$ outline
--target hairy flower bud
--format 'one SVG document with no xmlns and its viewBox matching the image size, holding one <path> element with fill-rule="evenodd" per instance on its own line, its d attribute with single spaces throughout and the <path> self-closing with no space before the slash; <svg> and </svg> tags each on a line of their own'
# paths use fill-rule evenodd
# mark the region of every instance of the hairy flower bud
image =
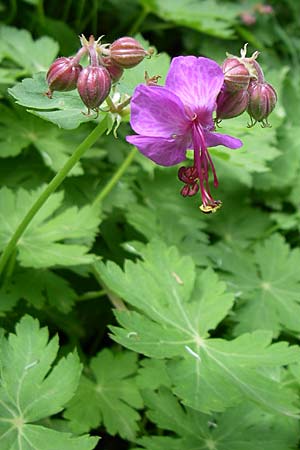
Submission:
<svg viewBox="0 0 300 450">
<path fill-rule="evenodd" d="M 249 101 L 247 111 L 249 114 L 252 121 L 250 126 L 254 125 L 257 121 L 262 123 L 262 126 L 265 127 L 270 126 L 267 120 L 268 117 L 275 107 L 277 100 L 277 95 L 275 89 L 268 83 L 259 83 L 255 81 L 251 82 L 248 90 L 249 94 Z"/>
<path fill-rule="evenodd" d="M 131 37 L 121 37 L 112 43 L 109 50 L 109 54 L 112 62 L 117 65 L 125 69 L 128 69 L 134 67 L 140 63 L 148 53 L 144 50 L 140 43 L 135 39 Z"/>
<path fill-rule="evenodd" d="M 110 75 L 113 82 L 117 82 L 122 76 L 124 71 L 123 68 L 113 63 L 110 57 L 107 56 L 107 57 L 104 56 L 100 58 L 102 63 L 108 71 Z"/>
<path fill-rule="evenodd" d="M 233 57 L 229 57 L 225 59 L 222 65 L 222 69 L 224 74 L 224 81 L 226 85 L 228 91 L 235 92 L 243 89 L 247 89 L 250 81 L 250 74 L 248 69 L 246 65 L 238 58 Z"/>
<path fill-rule="evenodd" d="M 217 98 L 217 102 L 216 117 L 218 122 L 223 119 L 227 119 L 231 118 L 236 117 L 243 113 L 247 108 L 249 100 L 249 93 L 245 90 L 241 90 L 234 92 L 229 92 L 225 86 L 225 89 L 223 88 Z"/>
<path fill-rule="evenodd" d="M 46 77 L 49 88 L 47 94 L 51 99 L 53 91 L 69 91 L 75 89 L 79 75 L 82 69 L 82 65 L 78 64 L 75 58 L 69 57 L 60 57 L 53 62 L 48 71 Z"/>
<path fill-rule="evenodd" d="M 105 67 L 99 66 L 86 66 L 81 72 L 78 78 L 77 87 L 78 91 L 83 102 L 88 108 L 88 110 L 93 109 L 97 109 L 109 94 L 111 86 L 111 78 L 109 73 Z"/>
</svg>

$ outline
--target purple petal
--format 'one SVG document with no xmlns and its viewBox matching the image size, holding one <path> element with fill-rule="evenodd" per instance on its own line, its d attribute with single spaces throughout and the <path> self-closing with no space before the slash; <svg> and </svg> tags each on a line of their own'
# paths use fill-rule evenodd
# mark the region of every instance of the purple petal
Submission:
<svg viewBox="0 0 300 450">
<path fill-rule="evenodd" d="M 244 143 L 239 139 L 235 138 L 229 135 L 222 134 L 213 132 L 206 132 L 208 131 L 204 132 L 205 140 L 208 147 L 212 147 L 220 145 L 233 149 L 237 149 L 241 147 Z"/>
<path fill-rule="evenodd" d="M 210 115 L 215 108 L 216 98 L 223 84 L 224 75 L 221 68 L 216 62 L 210 59 L 202 57 L 186 56 L 181 56 L 173 59 L 166 79 L 166 87 L 176 94 L 182 101 L 186 105 L 194 112 L 198 113 L 202 111 L 204 114 Z"/>
<path fill-rule="evenodd" d="M 134 136 L 127 136 L 126 141 L 137 147 L 141 153 L 156 163 L 163 166 L 170 166 L 178 164 L 186 159 L 186 153 L 187 145 L 184 139 L 168 139 L 160 137 L 155 137 L 141 136 L 138 135 Z"/>
<path fill-rule="evenodd" d="M 184 135 L 189 124 L 185 111 L 184 106 L 179 98 L 174 94 L 164 87 L 158 86 L 151 86 L 139 85 L 135 90 L 134 94 L 131 101 L 131 118 L 130 122 L 134 131 L 139 134 L 149 136 L 170 138 L 174 135 Z"/>
</svg>

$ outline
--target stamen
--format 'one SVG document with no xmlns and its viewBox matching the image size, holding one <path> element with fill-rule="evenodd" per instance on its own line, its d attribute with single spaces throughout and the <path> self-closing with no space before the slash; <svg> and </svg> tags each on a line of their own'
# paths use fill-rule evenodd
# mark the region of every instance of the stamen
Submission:
<svg viewBox="0 0 300 450">
<path fill-rule="evenodd" d="M 205 213 L 209 213 L 214 212 L 221 207 L 221 202 L 214 200 L 211 194 L 209 184 L 209 166 L 211 169 L 213 174 L 214 180 L 214 186 L 217 187 L 218 185 L 218 181 L 214 165 L 210 156 L 207 149 L 201 125 L 198 123 L 194 123 L 192 127 L 192 138 L 194 150 L 194 162 L 198 175 L 200 190 L 201 195 L 203 204 L 199 208 Z"/>
</svg>

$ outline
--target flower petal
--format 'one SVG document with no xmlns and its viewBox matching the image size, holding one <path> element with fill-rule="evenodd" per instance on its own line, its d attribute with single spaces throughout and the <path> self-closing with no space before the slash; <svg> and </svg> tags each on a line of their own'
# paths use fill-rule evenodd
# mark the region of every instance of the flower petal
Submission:
<svg viewBox="0 0 300 450">
<path fill-rule="evenodd" d="M 174 94 L 164 87 L 160 86 L 151 86 L 139 85 L 135 90 L 131 102 L 131 118 L 130 122 L 134 131 L 139 134 L 149 136 L 170 138 L 174 135 L 181 135 L 185 133 L 189 123 L 185 111 L 184 106 L 179 98 Z"/>
<path fill-rule="evenodd" d="M 237 149 L 241 147 L 244 143 L 239 139 L 235 138 L 229 135 L 212 132 L 207 132 L 207 130 L 204 134 L 205 139 L 207 147 L 212 147 L 220 145 L 233 149 Z"/>
<path fill-rule="evenodd" d="M 160 137 L 144 136 L 137 135 L 135 136 L 127 136 L 125 140 L 138 148 L 140 152 L 153 161 L 158 164 L 164 166 L 170 166 L 178 164 L 186 159 L 186 153 L 187 145 L 183 139 L 168 139 Z"/>
<path fill-rule="evenodd" d="M 215 108 L 216 98 L 223 84 L 224 76 L 221 68 L 216 62 L 210 59 L 202 57 L 186 56 L 181 56 L 173 59 L 166 79 L 166 87 L 176 94 L 182 101 L 186 105 L 194 112 L 198 113 L 207 111 L 210 115 Z"/>
</svg>

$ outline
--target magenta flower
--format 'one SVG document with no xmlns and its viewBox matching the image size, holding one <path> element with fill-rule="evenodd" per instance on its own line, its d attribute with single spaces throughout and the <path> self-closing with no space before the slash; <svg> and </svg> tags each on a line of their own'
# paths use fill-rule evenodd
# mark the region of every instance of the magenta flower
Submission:
<svg viewBox="0 0 300 450">
<path fill-rule="evenodd" d="M 216 62 L 207 58 L 190 56 L 173 58 L 166 80 L 165 86 L 152 86 L 138 85 L 131 100 L 131 126 L 138 135 L 127 136 L 127 141 L 137 147 L 141 153 L 156 163 L 163 166 L 170 166 L 178 164 L 186 159 L 186 149 L 194 149 L 194 164 L 190 167 L 180 167 L 178 175 L 180 180 L 186 183 L 181 192 L 183 196 L 190 196 L 196 194 L 200 188 L 203 205 L 199 208 L 204 212 L 212 212 L 220 206 L 221 202 L 213 199 L 209 186 L 209 170 L 210 168 L 214 179 L 214 186 L 218 187 L 218 182 L 215 169 L 207 148 L 220 145 L 235 149 L 241 147 L 242 143 L 239 139 L 214 132 L 213 112 L 216 108 L 216 99 L 221 89 L 224 79 L 222 70 Z"/>
</svg>

